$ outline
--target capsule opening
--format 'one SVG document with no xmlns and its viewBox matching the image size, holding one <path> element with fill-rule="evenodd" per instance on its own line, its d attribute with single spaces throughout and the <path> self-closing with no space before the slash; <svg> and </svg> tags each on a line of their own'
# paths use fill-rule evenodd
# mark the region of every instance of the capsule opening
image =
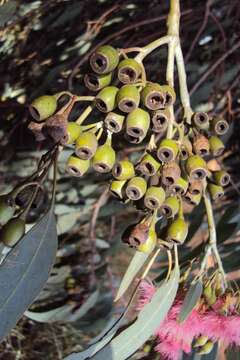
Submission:
<svg viewBox="0 0 240 360">
<path fill-rule="evenodd" d="M 122 83 L 127 83 L 134 82 L 136 79 L 136 74 L 134 70 L 128 67 L 126 67 L 122 69 L 119 72 L 119 77 L 120 81 L 124 82 Z"/>
<path fill-rule="evenodd" d="M 38 111 L 35 107 L 31 105 L 30 107 L 29 105 L 29 110 L 33 118 L 38 121 L 40 119 L 40 115 Z"/>
<path fill-rule="evenodd" d="M 168 185 L 173 185 L 174 183 L 174 179 L 172 177 L 168 176 L 166 176 L 165 179 L 165 184 Z"/>
<path fill-rule="evenodd" d="M 149 175 L 153 175 L 155 171 L 155 170 L 152 164 L 148 162 L 144 163 L 143 169 L 145 173 Z"/>
<path fill-rule="evenodd" d="M 167 93 L 166 92 L 165 101 L 165 106 L 170 106 L 172 104 L 173 100 L 173 98 L 171 94 Z"/>
<path fill-rule="evenodd" d="M 96 99 L 97 105 L 97 106 L 100 111 L 107 112 L 108 109 L 106 104 L 103 100 L 99 99 Z"/>
</svg>

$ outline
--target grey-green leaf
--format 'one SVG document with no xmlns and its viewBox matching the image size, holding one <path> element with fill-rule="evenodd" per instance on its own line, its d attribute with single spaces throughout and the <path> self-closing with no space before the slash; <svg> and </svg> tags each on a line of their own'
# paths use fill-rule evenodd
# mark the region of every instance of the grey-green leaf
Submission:
<svg viewBox="0 0 240 360">
<path fill-rule="evenodd" d="M 116 301 L 120 299 L 129 287 L 136 275 L 140 270 L 146 261 L 149 256 L 150 255 L 139 251 L 136 251 L 124 275 L 117 293 L 115 300 Z"/>
<path fill-rule="evenodd" d="M 166 316 L 173 303 L 177 292 L 179 279 L 179 268 L 175 267 L 168 281 L 158 288 L 151 301 L 146 305 L 144 307 L 140 313 L 136 321 L 125 330 L 113 339 L 106 347 L 102 349 L 90 359 L 101 360 L 105 359 L 112 360 L 125 360 L 134 353 L 148 340 L 151 335 L 153 335 Z"/>
<path fill-rule="evenodd" d="M 0 267 L 0 339 L 7 335 L 40 292 L 47 280 L 55 259 L 57 248 L 57 241 L 56 222 L 52 207 L 41 219 L 23 238 L 13 249 Z"/>
<path fill-rule="evenodd" d="M 203 288 L 202 283 L 201 281 L 197 281 L 191 285 L 184 299 L 180 313 L 178 317 L 178 320 L 181 324 L 181 322 L 185 321 L 196 305 L 200 298 L 202 294 Z"/>
</svg>

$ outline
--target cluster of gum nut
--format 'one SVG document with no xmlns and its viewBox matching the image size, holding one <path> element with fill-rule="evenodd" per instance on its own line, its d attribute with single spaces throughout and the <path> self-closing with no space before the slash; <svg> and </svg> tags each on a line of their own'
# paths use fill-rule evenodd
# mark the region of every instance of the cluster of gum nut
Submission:
<svg viewBox="0 0 240 360">
<path fill-rule="evenodd" d="M 123 202 L 133 201 L 136 206 L 144 210 L 146 215 L 139 223 L 129 227 L 123 236 L 123 241 L 143 252 L 151 252 L 155 246 L 159 238 L 155 230 L 156 221 L 163 216 L 168 219 L 168 225 L 165 230 L 163 243 L 169 248 L 175 243 L 181 244 L 185 241 L 188 231 L 188 227 L 183 215 L 182 200 L 195 206 L 200 203 L 205 183 L 213 200 L 221 198 L 224 193 L 223 187 L 229 184 L 230 175 L 219 167 L 216 171 L 210 171 L 206 158 L 220 156 L 224 150 L 224 145 L 219 136 L 225 134 L 229 127 L 228 121 L 220 117 L 212 118 L 205 112 L 196 112 L 192 114 L 191 124 L 184 124 L 184 133 L 181 139 L 173 137 L 168 139 L 165 135 L 171 118 L 169 107 L 173 105 L 176 99 L 176 94 L 172 87 L 148 81 L 142 82 L 143 65 L 133 58 L 125 57 L 121 59 L 121 53 L 110 45 L 106 45 L 97 49 L 90 58 L 91 73 L 85 75 L 84 80 L 85 85 L 89 90 L 97 92 L 94 101 L 94 106 L 104 115 L 103 120 L 91 126 L 85 127 L 74 122 L 67 122 L 67 134 L 61 144 L 74 144 L 74 152 L 67 161 L 66 170 L 70 175 L 78 177 L 83 176 L 91 168 L 100 173 L 112 173 L 112 180 L 110 186 L 110 191 Z M 116 153 L 113 147 L 112 135 L 117 133 L 121 137 L 133 144 L 140 144 L 147 136 L 154 136 L 160 139 L 154 147 L 146 147 L 140 159 L 135 164 L 127 158 L 120 160 L 116 160 Z M 40 120 L 44 120 L 56 111 L 57 103 L 55 96 L 43 96 L 34 100 L 30 107 L 38 114 Z M 111 84 L 118 82 L 118 87 Z"/>
</svg>

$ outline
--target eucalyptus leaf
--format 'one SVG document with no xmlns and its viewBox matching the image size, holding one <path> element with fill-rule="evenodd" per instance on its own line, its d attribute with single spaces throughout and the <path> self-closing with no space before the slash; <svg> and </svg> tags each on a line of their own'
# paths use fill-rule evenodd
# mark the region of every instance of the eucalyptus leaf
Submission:
<svg viewBox="0 0 240 360">
<path fill-rule="evenodd" d="M 197 281 L 191 285 L 184 299 L 180 313 L 178 317 L 178 320 L 181 324 L 181 322 L 185 321 L 196 305 L 202 294 L 203 288 L 202 283 L 201 281 Z"/>
<path fill-rule="evenodd" d="M 139 251 L 136 251 L 123 277 L 115 299 L 115 301 L 119 300 L 123 295 L 129 287 L 136 275 L 140 270 L 146 261 L 149 256 L 150 255 Z"/>
<path fill-rule="evenodd" d="M 171 275 L 170 279 L 161 286 L 158 289 L 149 303 L 143 308 L 135 322 L 113 339 L 110 343 L 91 358 L 97 360 L 101 360 L 105 359 L 112 360 L 125 360 L 138 350 L 155 332 L 166 316 L 173 303 L 177 292 L 179 279 L 179 267 L 176 266 Z"/>
<path fill-rule="evenodd" d="M 30 306 L 43 287 L 47 280 L 56 256 L 57 246 L 57 241 L 56 222 L 52 207 L 41 219 L 22 239 L 11 251 L 3 263 L 0 268 L 0 339 L 7 335 L 21 317 L 26 309 Z"/>
</svg>

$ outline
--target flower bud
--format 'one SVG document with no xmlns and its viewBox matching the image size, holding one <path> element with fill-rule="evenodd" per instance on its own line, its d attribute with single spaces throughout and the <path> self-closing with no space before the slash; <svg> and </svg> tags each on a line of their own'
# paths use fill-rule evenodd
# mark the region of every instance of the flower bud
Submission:
<svg viewBox="0 0 240 360">
<path fill-rule="evenodd" d="M 164 109 L 160 109 L 153 112 L 151 120 L 152 120 L 153 127 L 152 130 L 157 133 L 162 133 L 166 131 L 167 129 L 170 117 L 170 113 L 168 108 Z"/>
<path fill-rule="evenodd" d="M 176 181 L 180 178 L 181 174 L 181 170 L 179 166 L 176 162 L 172 161 L 170 162 L 165 164 L 162 168 L 162 183 L 166 186 L 170 186 L 176 183 Z"/>
<path fill-rule="evenodd" d="M 65 138 L 65 142 L 68 144 L 73 144 L 80 135 L 81 131 L 81 126 L 79 125 L 75 122 L 68 122 L 67 127 L 67 134 Z"/>
<path fill-rule="evenodd" d="M 105 45 L 100 47 L 91 55 L 90 60 L 90 65 L 94 72 L 98 73 L 99 74 L 104 74 L 112 71 L 117 67 L 119 60 L 119 54 L 117 50 L 111 46 L 109 45 Z"/>
<path fill-rule="evenodd" d="M 202 195 L 201 193 L 195 194 L 193 194 L 188 191 L 184 196 L 184 200 L 190 205 L 196 206 L 199 205 L 200 201 L 201 201 Z"/>
<path fill-rule="evenodd" d="M 135 201 L 141 199 L 144 195 L 145 194 L 147 189 L 147 185 L 146 180 L 141 177 L 133 177 L 132 180 L 131 178 L 127 184 L 126 190 L 126 194 L 128 198 Z"/>
<path fill-rule="evenodd" d="M 167 229 L 167 241 L 172 242 L 179 244 L 183 244 L 187 236 L 188 232 L 188 226 L 186 222 L 182 218 L 178 217 L 177 219 L 173 221 Z"/>
<path fill-rule="evenodd" d="M 104 144 L 104 145 L 99 146 L 94 156 L 92 161 L 93 167 L 97 172 L 104 173 L 110 172 L 114 166 L 116 157 L 114 149 L 109 145 L 108 144 Z"/>
<path fill-rule="evenodd" d="M 208 338 L 209 337 L 205 336 L 202 335 L 198 337 L 195 342 L 193 347 L 196 348 L 194 347 L 198 347 L 202 346 L 206 344 L 208 340 Z"/>
<path fill-rule="evenodd" d="M 161 205 L 160 209 L 160 213 L 168 218 L 173 218 L 178 213 L 179 209 L 179 201 L 177 197 L 176 196 L 172 196 L 167 198 L 166 199 L 162 205 Z"/>
<path fill-rule="evenodd" d="M 113 176 L 118 180 L 126 180 L 130 179 L 135 176 L 135 173 L 134 166 L 131 161 L 123 160 L 116 163 L 115 164 L 112 171 Z"/>
<path fill-rule="evenodd" d="M 78 157 L 83 160 L 87 160 L 92 158 L 96 152 L 98 146 L 98 142 L 95 134 L 91 132 L 87 131 L 89 132 L 84 132 L 80 134 L 80 135 L 76 140 L 75 148 L 75 152 Z"/>
<path fill-rule="evenodd" d="M 225 148 L 224 144 L 221 139 L 216 136 L 212 136 L 209 138 L 210 150 L 213 155 L 214 156 L 218 156 L 222 155 L 223 152 Z"/>
<path fill-rule="evenodd" d="M 175 91 L 171 86 L 167 85 L 163 85 L 161 86 L 163 93 L 164 91 L 165 101 L 165 105 L 166 107 L 170 106 L 174 104 L 176 100 L 176 95 Z"/>
<path fill-rule="evenodd" d="M 195 138 L 193 142 L 193 149 L 196 154 L 201 156 L 205 156 L 209 154 L 210 144 L 209 146 L 209 141 L 204 135 L 200 134 L 198 134 Z"/>
<path fill-rule="evenodd" d="M 117 198 L 122 199 L 123 197 L 123 188 L 126 182 L 126 180 L 114 180 L 111 182 L 110 189 L 111 193 L 117 197 Z"/>
<path fill-rule="evenodd" d="M 179 195 L 182 196 L 187 192 L 188 186 L 188 181 L 181 177 L 179 177 L 175 182 L 173 185 L 171 185 L 169 190 L 174 193 Z"/>
<path fill-rule="evenodd" d="M 202 194 L 203 186 L 203 182 L 200 180 L 191 180 L 189 184 L 189 186 L 188 190 L 190 194 L 195 195 Z"/>
<path fill-rule="evenodd" d="M 106 113 L 112 111 L 116 106 L 116 97 L 118 90 L 118 88 L 114 86 L 108 86 L 104 88 L 97 94 L 96 99 L 96 107 L 97 107 L 99 111 Z"/>
<path fill-rule="evenodd" d="M 104 120 L 104 121 L 106 128 L 110 130 L 111 132 L 116 133 L 120 132 L 122 129 L 125 117 L 124 116 L 114 112 L 109 112 L 106 116 Z"/>
<path fill-rule="evenodd" d="M 159 208 L 163 203 L 165 199 L 165 192 L 163 188 L 162 187 L 152 186 L 147 189 L 147 190 L 144 197 L 144 203 L 147 208 L 152 210 L 155 209 Z"/>
<path fill-rule="evenodd" d="M 222 198 L 224 195 L 224 191 L 222 186 L 211 183 L 208 184 L 208 189 L 212 199 L 215 201 Z"/>
<path fill-rule="evenodd" d="M 128 135 L 134 137 L 138 138 L 142 138 L 146 136 L 148 130 L 150 125 L 150 117 L 148 113 L 144 110 L 140 108 L 137 108 L 130 113 L 129 113 L 126 119 L 126 131 Z"/>
<path fill-rule="evenodd" d="M 86 87 L 91 91 L 98 91 L 109 85 L 110 85 L 112 78 L 112 73 L 102 74 L 100 75 L 92 73 L 90 74 L 86 74 L 84 77 L 84 82 Z"/>
<path fill-rule="evenodd" d="M 122 112 L 129 113 L 136 109 L 138 107 L 140 100 L 140 95 L 138 90 L 136 86 L 132 85 L 123 85 L 119 90 L 117 94 L 117 101 L 118 107 Z"/>
<path fill-rule="evenodd" d="M 54 114 L 57 108 L 57 101 L 55 97 L 55 96 L 48 95 L 44 95 L 35 99 L 31 104 L 29 108 L 29 110 L 33 118 L 37 121 L 41 121 L 46 119 Z"/>
<path fill-rule="evenodd" d="M 70 156 L 67 162 L 66 169 L 67 172 L 72 176 L 76 177 L 80 177 L 84 175 L 88 170 L 90 167 L 90 161 L 88 160 L 83 160 L 73 155 L 71 156 Z"/>
<path fill-rule="evenodd" d="M 213 176 L 214 180 L 217 185 L 223 186 L 223 187 L 228 185 L 230 181 L 230 176 L 226 171 L 220 170 L 221 171 L 217 171 L 213 172 Z"/>
<path fill-rule="evenodd" d="M 155 229 L 150 228 L 149 231 L 147 241 L 142 244 L 139 245 L 137 249 L 138 251 L 149 254 L 153 251 L 156 245 L 157 241 L 157 235 L 155 231 Z"/>
<path fill-rule="evenodd" d="M 227 121 L 225 119 L 221 118 L 216 118 L 211 121 L 211 130 L 217 135 L 224 135 L 229 129 L 229 125 Z"/>
<path fill-rule="evenodd" d="M 147 84 L 143 89 L 141 92 L 141 100 L 144 106 L 149 109 L 152 110 L 156 110 L 164 108 L 165 100 L 165 93 L 160 85 L 156 83 L 147 83 Z"/>
<path fill-rule="evenodd" d="M 195 127 L 200 130 L 208 130 L 209 126 L 209 117 L 207 113 L 203 112 L 195 112 L 192 117 L 192 121 Z"/>
<path fill-rule="evenodd" d="M 152 176 L 156 174 L 159 169 L 161 165 L 152 155 L 148 154 L 145 154 L 140 163 L 137 167 L 137 171 L 138 169 L 143 175 Z"/>
<path fill-rule="evenodd" d="M 13 217 L 15 210 L 15 204 L 14 199 L 13 199 L 7 195 L 1 195 L 0 198 L 0 227 L 4 225 Z"/>
<path fill-rule="evenodd" d="M 214 344 L 212 341 L 208 341 L 206 344 L 201 347 L 197 353 L 199 355 L 206 355 L 210 353 L 212 351 Z"/>
<path fill-rule="evenodd" d="M 132 59 L 128 58 L 121 61 L 118 66 L 118 80 L 125 84 L 131 84 L 136 82 L 141 74 L 142 70 L 142 68 L 140 64 L 134 59 Z"/>
<path fill-rule="evenodd" d="M 208 175 L 208 172 L 207 165 L 204 159 L 197 155 L 193 155 L 189 157 L 186 162 L 186 170 L 188 174 L 191 179 L 202 180 Z"/>
<path fill-rule="evenodd" d="M 186 160 L 192 153 L 192 144 L 188 137 L 184 137 L 183 141 L 181 145 L 180 154 L 181 160 Z"/>
<path fill-rule="evenodd" d="M 10 219 L 1 229 L 0 232 L 0 241 L 5 245 L 9 247 L 13 247 L 23 236 L 25 233 L 25 221 L 18 217 Z"/>
<path fill-rule="evenodd" d="M 160 161 L 167 162 L 173 161 L 176 157 L 178 153 L 178 145 L 175 140 L 169 139 L 163 139 L 161 142 L 157 151 L 157 155 Z"/>
</svg>

